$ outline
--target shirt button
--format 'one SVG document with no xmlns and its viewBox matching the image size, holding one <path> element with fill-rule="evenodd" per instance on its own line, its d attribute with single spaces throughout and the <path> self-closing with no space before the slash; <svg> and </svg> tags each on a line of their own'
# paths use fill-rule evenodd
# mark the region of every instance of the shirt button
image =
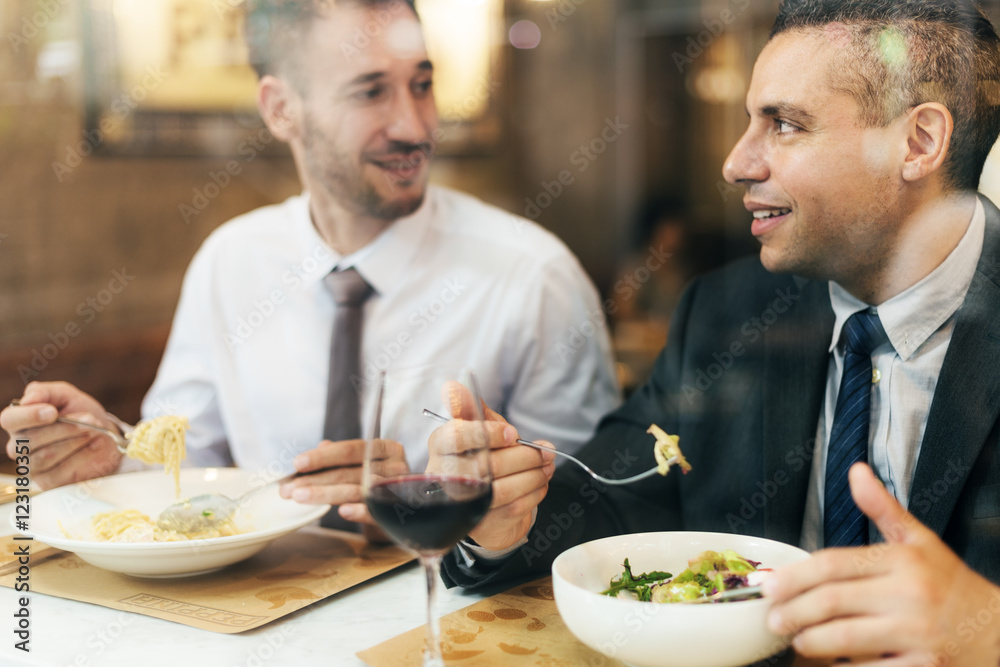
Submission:
<svg viewBox="0 0 1000 667">
<path fill-rule="evenodd" d="M 878 368 L 873 368 L 872 373 L 872 384 L 878 384 L 881 378 L 881 374 Z"/>
</svg>

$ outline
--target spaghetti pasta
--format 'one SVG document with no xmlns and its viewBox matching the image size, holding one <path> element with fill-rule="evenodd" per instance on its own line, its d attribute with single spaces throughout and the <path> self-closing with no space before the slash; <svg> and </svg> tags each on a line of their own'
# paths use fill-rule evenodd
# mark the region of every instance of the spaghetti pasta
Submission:
<svg viewBox="0 0 1000 667">
<path fill-rule="evenodd" d="M 133 432 L 125 454 L 129 457 L 147 463 L 164 465 L 165 472 L 174 476 L 176 495 L 180 497 L 180 484 L 179 479 L 181 461 L 186 457 L 185 434 L 189 424 L 187 418 L 180 416 L 167 415 L 139 422 Z"/>
<path fill-rule="evenodd" d="M 148 516 L 138 510 L 130 509 L 105 512 L 94 515 L 91 522 L 91 535 L 96 541 L 125 543 L 148 542 L 161 542 L 203 539 L 235 535 L 240 533 L 232 521 L 224 521 L 212 528 L 195 532 L 182 532 L 162 529 Z"/>
</svg>

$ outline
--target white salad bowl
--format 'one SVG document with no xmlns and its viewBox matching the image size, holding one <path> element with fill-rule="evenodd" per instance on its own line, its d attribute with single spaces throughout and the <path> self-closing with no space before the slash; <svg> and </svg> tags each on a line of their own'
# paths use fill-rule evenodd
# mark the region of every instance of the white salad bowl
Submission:
<svg viewBox="0 0 1000 667">
<path fill-rule="evenodd" d="M 766 615 L 771 603 L 767 598 L 700 604 L 656 603 L 612 598 L 599 593 L 608 588 L 611 578 L 620 576 L 627 557 L 634 575 L 656 570 L 678 574 L 688 566 L 688 561 L 704 551 L 731 549 L 747 559 L 760 562 L 759 568 L 771 568 L 805 559 L 808 553 L 796 547 L 767 539 L 733 534 L 698 532 L 660 532 L 622 535 L 595 540 L 574 547 L 557 556 L 552 566 L 553 591 L 560 615 L 568 628 L 584 644 L 606 656 L 636 667 L 736 667 L 750 664 L 776 654 L 788 646 L 788 639 L 774 634 L 766 626 Z"/>
<path fill-rule="evenodd" d="M 279 497 L 277 484 L 256 492 L 234 520 L 240 533 L 232 536 L 169 542 L 117 543 L 93 541 L 90 536 L 91 518 L 98 513 L 112 510 L 137 509 L 154 519 L 162 510 L 176 501 L 174 478 L 158 469 L 110 476 L 53 489 L 29 498 L 27 525 L 19 525 L 18 514 L 25 511 L 15 509 L 10 516 L 11 525 L 17 530 L 50 546 L 75 553 L 81 559 L 99 568 L 140 577 L 173 577 L 194 575 L 212 571 L 253 556 L 275 539 L 318 519 L 329 510 L 330 505 L 304 505 Z M 234 499 L 246 491 L 265 484 L 259 473 L 233 468 L 187 468 L 180 473 L 181 499 L 205 493 L 220 493 Z"/>
</svg>

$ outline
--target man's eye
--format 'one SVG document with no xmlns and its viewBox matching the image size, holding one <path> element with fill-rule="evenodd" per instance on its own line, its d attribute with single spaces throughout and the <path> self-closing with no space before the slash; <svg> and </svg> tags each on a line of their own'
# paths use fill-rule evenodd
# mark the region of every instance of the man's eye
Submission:
<svg viewBox="0 0 1000 667">
<path fill-rule="evenodd" d="M 384 93 L 384 86 L 377 86 L 359 91 L 355 96 L 364 100 L 372 100 L 376 99 Z"/>
<path fill-rule="evenodd" d="M 415 90 L 419 93 L 425 93 L 429 92 L 432 88 L 433 81 L 431 80 L 424 81 L 418 82 L 414 85 Z"/>
<path fill-rule="evenodd" d="M 776 123 L 777 132 L 780 134 L 785 134 L 797 132 L 799 128 L 785 120 L 776 119 L 775 123 Z"/>
</svg>

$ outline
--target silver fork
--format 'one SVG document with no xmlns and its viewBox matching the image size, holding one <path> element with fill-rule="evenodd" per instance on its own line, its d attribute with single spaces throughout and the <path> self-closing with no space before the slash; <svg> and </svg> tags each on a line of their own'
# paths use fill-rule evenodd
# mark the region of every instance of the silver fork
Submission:
<svg viewBox="0 0 1000 667">
<path fill-rule="evenodd" d="M 596 480 L 607 485 L 623 485 L 642 480 L 658 473 L 658 466 L 633 476 L 620 479 L 613 479 L 601 476 L 575 457 L 559 450 L 545 447 L 534 442 L 517 438 L 516 443 L 545 452 L 549 452 L 567 459 L 576 464 Z M 448 422 L 450 419 L 424 408 L 423 415 L 437 420 L 441 422 Z M 667 464 L 671 465 L 677 462 L 677 456 L 667 459 Z"/>
<path fill-rule="evenodd" d="M 120 452 L 125 453 L 129 444 L 133 429 L 123 422 L 117 420 L 118 425 L 123 429 L 124 435 L 106 428 L 70 418 L 60 416 L 55 420 L 58 422 L 66 423 L 102 432 L 112 438 Z M 20 406 L 19 399 L 13 399 L 10 404 L 12 406 Z"/>
<path fill-rule="evenodd" d="M 710 595 L 688 600 L 684 600 L 678 601 L 683 604 L 701 604 L 719 601 L 749 599 L 762 597 L 762 587 L 759 585 L 755 585 L 720 591 Z"/>
</svg>

